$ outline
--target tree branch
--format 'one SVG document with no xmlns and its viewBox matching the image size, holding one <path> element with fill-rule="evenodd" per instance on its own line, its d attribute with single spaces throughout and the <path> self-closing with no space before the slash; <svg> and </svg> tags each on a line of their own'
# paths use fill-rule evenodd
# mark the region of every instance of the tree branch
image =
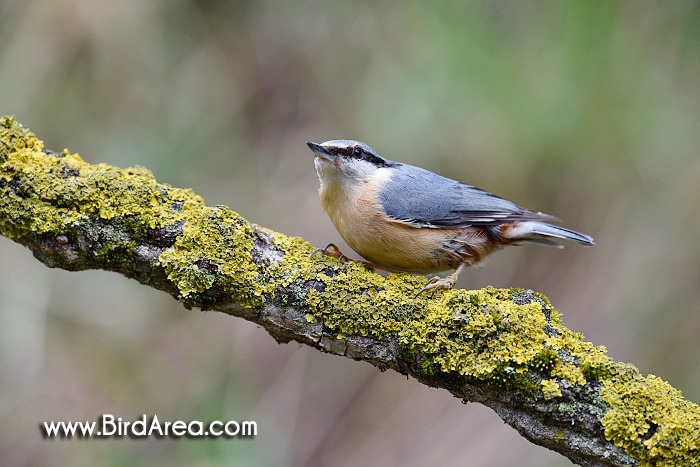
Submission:
<svg viewBox="0 0 700 467">
<path fill-rule="evenodd" d="M 389 368 L 412 377 L 429 386 L 447 389 L 459 399 L 486 404 L 530 441 L 558 452 L 584 466 L 696 465 L 700 456 L 700 408 L 658 377 L 640 375 L 635 367 L 612 361 L 605 353 L 565 327 L 547 299 L 533 291 L 487 288 L 473 291 L 451 290 L 414 298 L 426 279 L 401 273 L 382 277 L 362 266 L 311 255 L 313 247 L 306 242 L 258 227 L 224 206 L 209 207 L 192 191 L 158 183 L 149 171 L 139 167 L 122 169 L 103 164 L 91 165 L 66 150 L 59 154 L 44 149 L 43 143 L 9 116 L 0 120 L 0 234 L 28 247 L 45 265 L 70 270 L 99 269 L 111 270 L 168 293 L 189 307 L 216 310 L 247 319 L 264 327 L 279 342 L 297 341 L 322 351 L 369 362 L 382 370 Z"/>
</svg>

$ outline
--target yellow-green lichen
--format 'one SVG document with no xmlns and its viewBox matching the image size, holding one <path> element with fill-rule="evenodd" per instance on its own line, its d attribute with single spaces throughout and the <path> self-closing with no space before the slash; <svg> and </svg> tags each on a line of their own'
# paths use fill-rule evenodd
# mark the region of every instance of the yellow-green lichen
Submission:
<svg viewBox="0 0 700 467">
<path fill-rule="evenodd" d="M 30 233 L 66 233 L 85 220 L 119 220 L 127 226 L 134 238 L 151 238 L 154 229 L 164 229 L 176 234 L 181 226 L 182 232 L 173 245 L 162 253 L 160 260 L 168 275 L 184 297 L 207 290 L 218 280 L 225 282 L 232 296 L 247 305 L 260 305 L 263 293 L 271 287 L 256 284 L 257 269 L 250 256 L 254 239 L 251 228 L 245 220 L 226 207 L 207 207 L 201 198 L 188 189 L 181 189 L 157 182 L 151 172 L 141 166 L 123 169 L 104 164 L 89 164 L 78 155 L 65 150 L 60 154 L 45 155 L 43 143 L 11 117 L 3 117 L 0 124 L 0 233 L 11 238 L 19 238 Z M 118 245 L 107 243 L 97 252 L 97 257 L 108 257 Z M 120 249 L 137 247 L 133 240 L 118 244 Z"/>
<path fill-rule="evenodd" d="M 411 291 L 415 289 L 415 278 L 406 274 L 394 274 L 384 277 L 367 270 L 364 266 L 355 264 L 331 276 L 321 273 L 317 278 L 326 284 L 323 292 L 313 289 L 309 293 L 307 303 L 316 316 L 321 317 L 329 328 L 338 331 L 339 337 L 351 335 L 383 335 L 403 329 L 408 322 L 418 317 L 421 310 L 416 301 L 411 299 Z M 359 273 L 367 280 L 361 282 L 355 279 Z M 336 308 L 337 303 L 342 303 L 342 309 Z"/>
<path fill-rule="evenodd" d="M 48 157 L 43 151 L 44 143 L 10 117 L 0 119 L 0 209 L 3 214 L 0 220 L 0 233 L 11 238 L 18 238 L 29 233 L 63 232 L 74 223 L 88 217 L 93 217 L 107 220 L 117 218 L 138 217 L 139 223 L 144 228 L 153 229 L 170 225 L 184 219 L 191 207 L 203 207 L 203 200 L 190 190 L 174 188 L 157 182 L 150 171 L 142 167 L 134 167 L 123 169 L 104 164 L 89 165 L 78 155 L 65 150 L 60 154 Z"/>
<path fill-rule="evenodd" d="M 516 389 L 531 394 L 541 387 L 539 378 L 530 375 L 531 370 L 548 376 L 568 379 L 574 384 L 585 385 L 585 377 L 574 363 L 560 360 L 556 350 L 566 347 L 577 348 L 583 336 L 572 334 L 561 341 L 545 332 L 548 323 L 539 301 L 517 304 L 512 299 L 519 290 L 503 290 L 490 287 L 474 291 L 454 290 L 415 296 L 425 283 L 425 278 L 402 274 L 393 274 L 383 277 L 356 263 L 339 266 L 336 260 L 321 256 L 311 257 L 312 247 L 306 243 L 301 256 L 293 257 L 290 263 L 298 263 L 298 274 L 288 274 L 286 283 L 292 283 L 304 271 L 304 280 L 315 280 L 323 286 L 309 291 L 305 301 L 310 310 L 306 320 L 322 319 L 328 328 L 336 331 L 339 338 L 354 335 L 371 335 L 379 337 L 395 332 L 405 352 L 420 352 L 422 369 L 426 373 L 455 372 L 468 377 Z M 288 237 L 276 235 L 275 241 L 287 255 L 299 250 Z M 561 322 L 558 313 L 550 309 L 549 326 L 559 326 Z M 281 270 L 290 271 L 285 265 Z"/>
<path fill-rule="evenodd" d="M 641 375 L 632 366 L 625 366 L 616 376 L 605 382 L 601 395 L 611 408 L 602 418 L 606 438 L 623 448 L 631 456 L 641 461 L 640 466 L 700 466 L 700 406 L 683 399 L 682 394 L 660 378 L 652 375 L 645 377 Z"/>
<path fill-rule="evenodd" d="M 603 367 L 615 362 L 606 356 L 606 349 L 602 346 L 596 346 L 584 340 L 584 336 L 580 333 L 574 333 L 561 324 L 559 313 L 552 310 L 554 326 L 557 331 L 556 335 L 547 337 L 545 342 L 548 347 L 557 351 L 565 351 L 572 358 L 568 361 L 562 361 L 552 369 L 551 375 L 571 382 L 580 386 L 586 384 L 587 378 L 592 379 L 599 374 L 604 375 Z M 595 372 L 590 369 L 597 369 Z"/>
<path fill-rule="evenodd" d="M 305 240 L 276 233 L 273 236 L 275 245 L 283 254 L 282 261 L 270 267 L 267 273 L 279 286 L 286 287 L 297 281 L 314 281 L 319 286 L 297 292 L 305 297 L 305 302 L 310 310 L 306 320 L 322 319 L 327 327 L 337 331 L 339 338 L 352 335 L 372 335 L 379 336 L 402 329 L 408 321 L 417 317 L 416 313 L 422 309 L 416 300 L 411 299 L 424 283 L 424 278 L 403 274 L 393 274 L 386 277 L 380 275 L 363 265 L 353 262 L 340 262 L 336 259 L 319 253 L 312 255 L 314 248 Z"/>
<path fill-rule="evenodd" d="M 225 284 L 225 289 L 236 299 L 246 305 L 253 306 L 261 304 L 265 287 L 256 287 L 257 268 L 251 259 L 254 239 L 251 226 L 236 213 L 223 206 L 204 207 L 188 217 L 173 247 L 166 250 L 160 255 L 160 261 L 168 274 L 168 278 L 175 283 L 183 297 L 206 291 L 218 280 Z"/>
<path fill-rule="evenodd" d="M 553 398 L 562 397 L 562 393 L 560 389 L 559 385 L 555 380 L 549 379 L 545 379 L 541 381 L 542 391 L 544 398 L 548 400 Z"/>
<path fill-rule="evenodd" d="M 550 316 L 548 323 L 540 302 L 518 305 L 511 300 L 518 290 L 500 290 L 489 287 L 473 291 L 453 290 L 439 293 L 431 299 L 427 297 L 410 298 L 425 282 L 405 275 L 393 275 L 383 278 L 357 265 L 351 265 L 329 276 L 318 270 L 315 277 L 326 285 L 323 291 L 311 290 L 308 301 L 311 311 L 307 316 L 308 320 L 320 318 L 340 335 L 369 334 L 380 336 L 395 332 L 406 354 L 422 353 L 422 370 L 427 374 L 454 372 L 479 380 L 514 388 L 529 394 L 539 388 L 544 399 L 562 398 L 562 383 L 569 387 L 584 386 L 589 381 L 603 381 L 602 397 L 611 408 L 602 419 L 606 436 L 644 465 L 696 465 L 700 447 L 700 414 L 696 405 L 682 399 L 681 394 L 656 377 L 642 378 L 633 366 L 615 362 L 607 356 L 605 348 L 585 341 L 582 334 L 570 331 L 562 324 L 560 315 L 541 296 Z M 530 370 L 549 376 L 540 380 L 528 374 Z M 361 281 L 355 279 L 356 272 L 364 274 Z"/>
<path fill-rule="evenodd" d="M 585 341 L 582 334 L 570 331 L 562 324 L 560 315 L 543 300 L 549 314 L 548 321 L 539 302 L 518 305 L 511 300 L 518 290 L 500 290 L 489 287 L 473 291 L 455 290 L 440 292 L 433 297 L 410 298 L 425 282 L 405 275 L 378 276 L 357 265 L 351 265 L 328 275 L 318 270 L 315 278 L 325 284 L 326 289 L 310 292 L 308 302 L 311 311 L 307 316 L 308 320 L 321 318 L 341 336 L 367 333 L 378 336 L 395 332 L 407 355 L 419 352 L 422 357 L 421 368 L 427 375 L 439 372 L 455 372 L 477 380 L 510 387 L 531 395 L 538 388 L 544 399 L 562 398 L 562 387 L 581 387 L 592 381 L 602 381 L 605 386 L 602 397 L 612 408 L 602 419 L 608 437 L 634 457 L 641 460 L 652 459 L 656 462 L 641 465 L 692 465 L 698 449 L 700 423 L 697 419 L 697 406 L 682 399 L 679 393 L 657 379 L 645 380 L 641 390 L 639 380 L 624 375 L 639 374 L 633 366 L 617 363 L 607 356 L 605 348 Z M 356 271 L 363 274 L 363 281 L 354 280 Z M 650 426 L 657 426 L 657 432 L 650 434 Z M 541 380 L 529 371 L 546 376 Z M 642 439 L 649 432 L 649 439 Z"/>
<path fill-rule="evenodd" d="M 338 268 L 329 268 L 337 263 L 330 258 L 319 263 L 317 259 L 315 276 L 305 278 L 319 281 L 324 287 L 309 290 L 306 302 L 310 309 L 307 320 L 322 319 L 327 327 L 336 331 L 339 337 L 354 335 L 372 335 L 380 337 L 392 333 L 396 334 L 405 352 L 420 352 L 422 356 L 422 368 L 426 373 L 455 372 L 469 377 L 515 388 L 530 394 L 540 386 L 528 374 L 528 370 L 549 371 L 560 365 L 556 352 L 544 346 L 548 336 L 545 332 L 546 320 L 539 303 L 516 304 L 511 299 L 512 291 L 489 288 L 474 291 L 454 290 L 439 293 L 432 297 L 428 294 L 414 296 L 425 283 L 425 278 L 402 274 L 393 274 L 383 277 L 354 262 Z M 300 269 L 309 270 L 310 257 L 306 255 L 298 260 L 304 264 Z"/>
<path fill-rule="evenodd" d="M 482 379 L 497 371 L 504 373 L 501 378 L 523 372 L 541 349 L 546 336 L 544 329 L 546 322 L 539 303 L 519 305 L 510 300 L 509 291 L 488 287 L 484 289 L 470 291 L 456 290 L 442 296 L 440 300 L 432 300 L 427 303 L 427 312 L 421 321 L 412 323 L 400 332 L 400 342 L 411 347 L 418 347 L 432 358 L 444 372 L 452 371 Z"/>
<path fill-rule="evenodd" d="M 280 286 L 285 287 L 297 280 L 310 280 L 316 278 L 318 274 L 329 266 L 330 262 L 335 262 L 336 260 L 320 254 L 313 255 L 315 249 L 311 244 L 301 238 L 289 236 L 275 232 L 270 232 L 275 248 L 279 249 L 282 255 L 282 261 L 269 267 L 268 274 L 272 275 L 274 280 L 279 283 Z"/>
</svg>

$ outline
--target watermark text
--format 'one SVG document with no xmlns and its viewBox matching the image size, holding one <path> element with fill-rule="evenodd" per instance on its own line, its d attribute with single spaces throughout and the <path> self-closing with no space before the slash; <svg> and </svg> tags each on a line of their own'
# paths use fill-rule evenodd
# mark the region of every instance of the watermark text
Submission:
<svg viewBox="0 0 700 467">
<path fill-rule="evenodd" d="M 150 437 L 159 438 L 167 437 L 174 438 L 197 438 L 201 437 L 214 438 L 254 438 L 257 434 L 257 423 L 253 421 L 214 421 L 208 422 L 196 421 L 160 421 L 156 415 L 149 417 L 145 414 L 135 420 L 128 421 L 110 414 L 105 414 L 95 421 L 45 421 L 40 424 L 40 429 L 45 438 L 118 438 L 122 437 L 139 438 L 146 438 Z"/>
</svg>

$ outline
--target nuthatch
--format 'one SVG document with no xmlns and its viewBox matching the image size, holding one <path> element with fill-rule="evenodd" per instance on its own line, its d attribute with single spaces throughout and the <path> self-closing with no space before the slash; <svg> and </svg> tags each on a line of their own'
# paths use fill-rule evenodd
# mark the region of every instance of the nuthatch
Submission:
<svg viewBox="0 0 700 467">
<path fill-rule="evenodd" d="M 315 156 L 315 165 L 320 181 L 320 197 L 324 208 L 341 236 L 353 250 L 373 264 L 387 270 L 425 274 L 456 270 L 445 278 L 433 277 L 422 291 L 453 287 L 464 267 L 480 263 L 486 255 L 507 245 L 529 242 L 562 247 L 550 239 L 572 240 L 588 246 L 595 244 L 590 236 L 544 222 L 558 220 L 551 215 L 526 209 L 488 192 L 436 174 L 421 168 L 385 159 L 364 143 L 351 140 L 330 140 L 321 144 L 306 142 Z M 344 257 L 332 243 L 322 251 L 338 256 Z"/>
</svg>

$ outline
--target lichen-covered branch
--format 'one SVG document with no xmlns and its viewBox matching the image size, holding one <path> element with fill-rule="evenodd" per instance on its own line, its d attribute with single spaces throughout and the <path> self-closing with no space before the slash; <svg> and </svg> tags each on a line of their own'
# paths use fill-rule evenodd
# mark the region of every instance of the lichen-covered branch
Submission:
<svg viewBox="0 0 700 467">
<path fill-rule="evenodd" d="M 158 183 L 149 171 L 141 167 L 122 169 L 103 164 L 90 165 L 71 152 L 54 153 L 44 149 L 43 143 L 9 116 L 0 121 L 0 234 L 28 247 L 46 265 L 70 270 L 103 269 L 114 271 L 166 292 L 190 307 L 218 310 L 253 321 L 262 326 L 279 342 L 294 340 L 326 352 L 369 362 L 383 370 L 388 368 L 412 376 L 426 385 L 447 389 L 459 399 L 486 404 L 529 440 L 563 454 L 573 461 L 586 466 L 697 465 L 700 454 L 700 408 L 658 377 L 640 375 L 635 367 L 611 361 L 603 347 L 596 347 L 565 327 L 547 299 L 533 291 L 493 289 L 441 291 L 414 297 L 425 284 L 425 278 L 405 274 L 379 275 L 356 263 L 341 263 L 320 255 L 312 256 L 313 247 L 299 238 L 288 237 L 251 224 L 225 206 L 208 207 L 194 192 Z"/>
</svg>

